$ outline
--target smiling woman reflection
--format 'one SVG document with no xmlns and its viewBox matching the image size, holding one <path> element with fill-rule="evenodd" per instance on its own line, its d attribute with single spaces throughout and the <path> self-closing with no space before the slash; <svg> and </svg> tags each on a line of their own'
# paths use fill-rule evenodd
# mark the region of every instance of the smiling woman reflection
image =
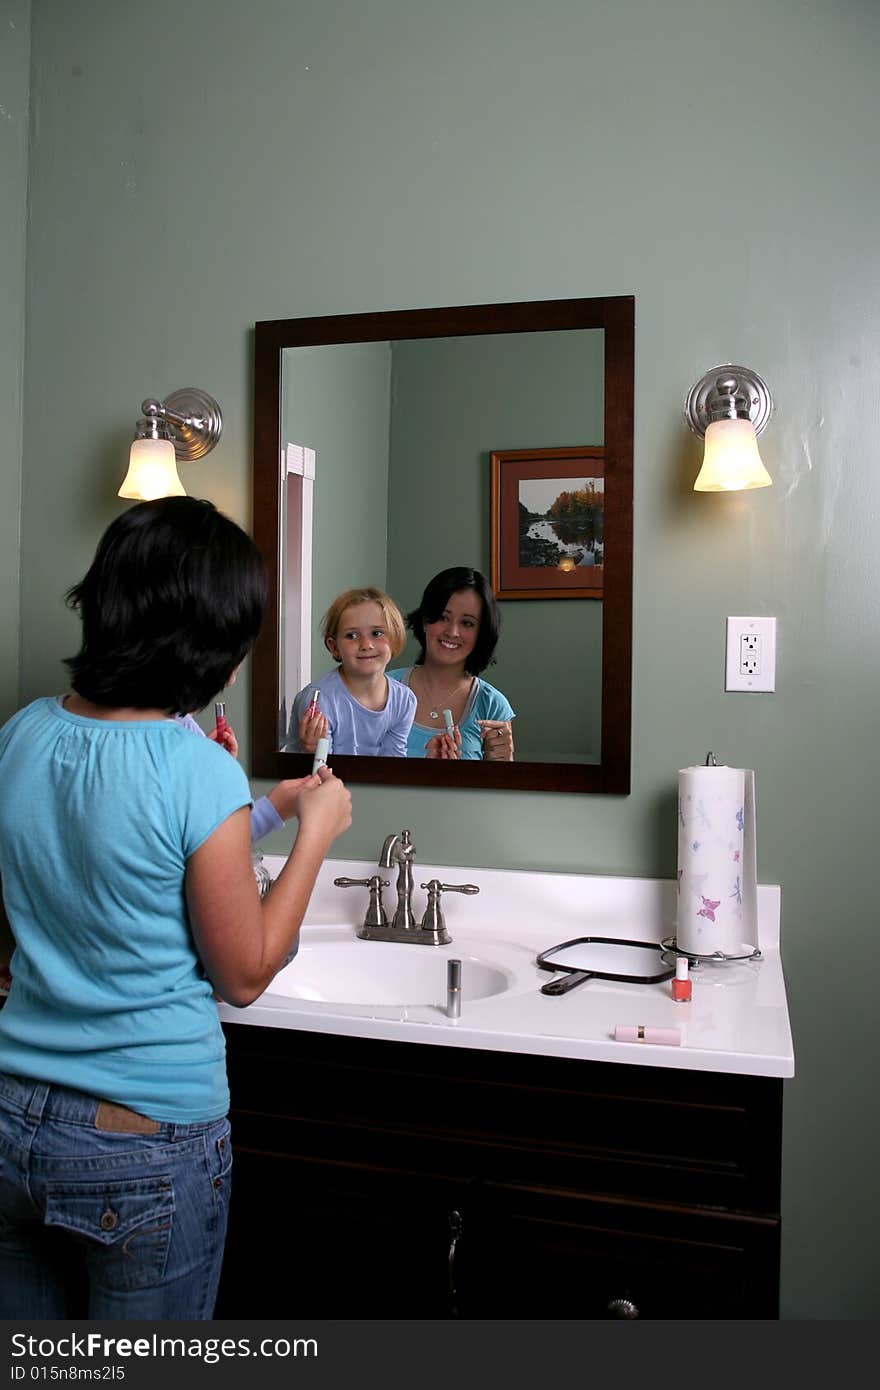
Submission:
<svg viewBox="0 0 880 1390">
<path fill-rule="evenodd" d="M 408 615 L 407 624 L 422 649 L 413 667 L 388 671 L 388 676 L 411 688 L 417 699 L 415 718 L 407 740 L 407 757 L 513 761 L 512 721 L 516 712 L 502 693 L 479 676 L 492 660 L 500 630 L 500 613 L 495 596 L 486 578 L 477 570 L 455 566 L 439 573 L 428 583 L 418 608 Z M 444 710 L 451 711 L 453 733 L 445 732 Z"/>
</svg>

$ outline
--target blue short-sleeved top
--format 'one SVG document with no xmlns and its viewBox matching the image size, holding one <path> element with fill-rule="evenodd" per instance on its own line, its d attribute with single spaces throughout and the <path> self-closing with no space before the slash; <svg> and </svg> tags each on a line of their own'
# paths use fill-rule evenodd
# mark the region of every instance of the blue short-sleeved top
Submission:
<svg viewBox="0 0 880 1390">
<path fill-rule="evenodd" d="M 471 690 L 458 726 L 461 734 L 461 758 L 474 760 L 483 758 L 483 747 L 478 720 L 509 720 L 515 718 L 515 712 L 503 693 L 480 677 L 473 677 Z M 407 742 L 407 757 L 425 757 L 426 746 L 430 738 L 443 731 L 443 726 L 430 727 L 413 723 Z M 408 687 L 413 667 L 387 671 L 388 676 Z"/>
<path fill-rule="evenodd" d="M 318 708 L 327 718 L 331 754 L 407 757 L 407 739 L 414 717 L 417 701 L 414 693 L 397 681 L 387 681 L 387 699 L 383 710 L 371 710 L 359 703 L 349 691 L 336 668 L 299 692 L 295 698 L 285 748 L 289 751 L 300 751 L 298 725 L 309 704 L 312 691 L 317 688 L 320 696 Z"/>
<path fill-rule="evenodd" d="M 0 1070 L 69 1086 L 132 1108 L 160 1121 L 195 1123 L 223 1116 L 229 1107 L 224 1040 L 210 986 L 197 955 L 188 921 L 184 885 L 187 860 L 228 816 L 251 801 L 247 779 L 237 762 L 211 740 L 195 738 L 172 719 L 140 722 L 94 720 L 72 714 L 49 697 L 26 706 L 0 729 L 0 860 L 5 906 L 16 939 L 10 996 L 0 1015 Z"/>
</svg>

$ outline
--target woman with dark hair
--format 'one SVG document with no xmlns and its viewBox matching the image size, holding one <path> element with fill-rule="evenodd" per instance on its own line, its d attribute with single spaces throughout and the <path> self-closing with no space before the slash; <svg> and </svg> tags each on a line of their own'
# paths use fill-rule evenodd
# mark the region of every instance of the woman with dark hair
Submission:
<svg viewBox="0 0 880 1390">
<path fill-rule="evenodd" d="M 0 1317 L 8 1319 L 206 1319 L 212 1314 L 223 1254 L 231 1172 L 225 1044 L 212 992 L 243 1008 L 263 992 L 293 946 L 321 863 L 331 843 L 350 823 L 350 794 L 326 768 L 299 783 L 297 839 L 271 893 L 261 900 L 251 864 L 249 784 L 241 768 L 216 741 L 193 737 L 173 716 L 202 709 L 229 680 L 258 635 L 266 593 L 264 563 L 249 536 L 205 501 L 173 497 L 135 505 L 107 528 L 87 575 L 68 595 L 82 622 L 81 651 L 68 661 L 72 693 L 34 700 L 0 728 L 0 936 L 14 947 L 11 990 L 0 1016 Z"/>
<path fill-rule="evenodd" d="M 492 662 L 500 631 L 500 609 L 491 587 L 482 572 L 466 567 L 451 567 L 435 575 L 426 587 L 419 606 L 409 614 L 406 623 L 421 646 L 414 666 L 390 671 L 386 674 L 408 685 L 417 697 L 415 719 L 408 739 L 407 756 L 452 759 L 513 761 L 512 720 L 516 713 L 502 692 L 481 678 L 481 672 Z"/>
</svg>

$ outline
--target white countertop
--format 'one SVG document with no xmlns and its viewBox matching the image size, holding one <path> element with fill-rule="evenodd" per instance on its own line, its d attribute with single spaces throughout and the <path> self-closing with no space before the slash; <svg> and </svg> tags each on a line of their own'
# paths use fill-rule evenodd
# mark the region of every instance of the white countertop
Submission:
<svg viewBox="0 0 880 1390">
<path fill-rule="evenodd" d="M 692 1000 L 685 1004 L 672 1001 L 669 981 L 648 985 L 589 979 L 561 997 L 542 996 L 539 987 L 553 977 L 537 968 L 534 957 L 554 944 L 586 935 L 658 942 L 675 937 L 676 886 L 674 881 L 440 866 L 416 862 L 413 908 L 420 919 L 427 895 L 418 885 L 435 877 L 446 883 L 477 883 L 480 895 L 443 894 L 442 906 L 452 943 L 445 947 L 410 945 L 392 947 L 386 958 L 392 961 L 403 950 L 461 959 L 463 983 L 470 959 L 495 963 L 510 980 L 505 992 L 462 1001 L 460 1019 L 449 1019 L 439 1001 L 445 996 L 445 963 L 438 958 L 438 1004 L 429 1005 L 331 1003 L 285 996 L 281 991 L 297 970 L 296 958 L 261 997 L 244 1010 L 219 1005 L 224 1022 L 412 1042 L 652 1066 L 779 1077 L 794 1076 L 794 1057 L 780 952 L 780 889 L 766 884 L 758 887 L 758 937 L 761 959 L 697 965 L 691 970 Z M 322 866 L 302 931 L 301 952 L 330 941 L 356 944 L 356 951 L 382 953 L 387 944 L 356 939 L 368 902 L 367 888 L 334 888 L 334 877 L 368 878 L 378 867 L 367 861 L 329 860 Z M 613 1033 L 618 1023 L 681 1029 L 682 1046 L 615 1042 Z M 395 902 L 396 869 L 381 872 L 391 883 L 383 898 L 390 918 Z M 274 877 L 285 861 L 279 856 L 265 856 L 265 864 Z"/>
</svg>

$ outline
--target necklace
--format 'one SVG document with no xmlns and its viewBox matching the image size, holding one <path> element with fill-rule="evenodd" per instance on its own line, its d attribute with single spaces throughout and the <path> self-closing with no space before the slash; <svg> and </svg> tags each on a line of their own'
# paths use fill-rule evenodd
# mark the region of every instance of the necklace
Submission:
<svg viewBox="0 0 880 1390">
<path fill-rule="evenodd" d="M 429 703 L 429 715 L 431 719 L 436 721 L 440 719 L 445 702 L 448 702 L 457 689 L 458 681 L 446 695 L 443 701 L 432 700 L 426 684 L 423 668 L 418 668 L 420 676 L 420 683 L 425 696 Z"/>
</svg>

